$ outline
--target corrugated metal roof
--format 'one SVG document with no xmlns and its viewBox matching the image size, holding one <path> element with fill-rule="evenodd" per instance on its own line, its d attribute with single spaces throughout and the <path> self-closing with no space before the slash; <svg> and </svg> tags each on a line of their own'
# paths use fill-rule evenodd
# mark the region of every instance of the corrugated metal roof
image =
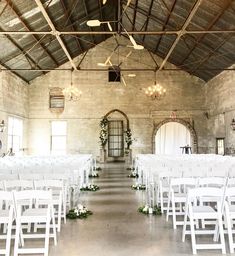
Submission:
<svg viewBox="0 0 235 256">
<path fill-rule="evenodd" d="M 180 68 L 207 81 L 235 63 L 235 42 L 234 33 L 221 33 L 219 34 L 184 34 L 180 39 L 169 58 L 168 61 Z M 68 61 L 68 58 L 54 35 L 11 35 L 0 35 L 0 63 L 10 69 L 14 69 L 16 73 L 27 82 L 46 72 L 40 71 L 29 71 L 20 69 L 53 69 Z M 191 12 L 196 0 L 132 0 L 130 4 L 122 18 L 122 24 L 129 31 L 149 31 L 180 30 Z M 109 20 L 116 20 L 118 11 L 118 0 L 108 0 L 104 7 L 101 0 L 41 0 L 46 11 L 58 31 L 109 31 L 107 25 L 90 29 L 85 22 L 90 19 Z M 31 0 L 2 0 L 0 4 L 0 31 L 52 31 L 35 1 Z M 186 30 L 226 30 L 235 29 L 235 0 L 203 0 Z M 61 37 L 72 59 L 110 37 L 110 35 L 62 35 Z M 177 37 L 176 33 L 169 35 L 134 35 L 135 40 L 160 57 L 165 58 Z M 128 1 L 124 0 L 122 6 Z"/>
</svg>

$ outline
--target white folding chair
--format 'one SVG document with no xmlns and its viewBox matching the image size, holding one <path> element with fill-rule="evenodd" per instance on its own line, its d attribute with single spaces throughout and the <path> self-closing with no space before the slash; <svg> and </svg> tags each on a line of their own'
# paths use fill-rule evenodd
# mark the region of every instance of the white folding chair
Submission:
<svg viewBox="0 0 235 256">
<path fill-rule="evenodd" d="M 7 233 L 6 235 L 2 235 L 1 234 L 0 239 L 4 239 L 6 240 L 6 244 L 5 249 L 0 249 L 0 254 L 4 254 L 5 256 L 9 256 L 10 254 L 11 236 L 12 228 L 12 224 L 14 220 L 14 215 L 13 200 L 13 196 L 12 192 L 0 191 L 0 226 L 1 228 L 1 224 L 7 225 Z"/>
<path fill-rule="evenodd" d="M 195 188 L 188 191 L 187 200 L 185 211 L 184 224 L 183 228 L 182 241 L 185 242 L 185 236 L 189 234 L 191 235 L 191 239 L 193 254 L 197 254 L 197 250 L 206 249 L 221 249 L 223 254 L 226 253 L 224 236 L 222 216 L 222 206 L 223 194 L 224 190 L 219 188 L 209 187 L 201 187 L 199 188 Z M 215 229 L 195 229 L 195 220 L 197 224 L 199 220 L 203 220 L 205 219 L 212 220 L 216 220 L 219 228 L 220 243 L 215 243 L 215 239 L 214 240 L 213 243 L 208 244 L 200 244 L 196 243 L 196 235 L 202 235 L 207 234 L 213 235 L 214 239 L 216 236 L 217 230 L 217 225 L 215 225 Z M 214 197 L 213 201 L 214 207 L 210 204 L 211 205 L 201 205 L 199 201 L 204 197 L 210 199 Z M 189 219 L 190 230 L 187 230 L 188 220 Z"/>
<path fill-rule="evenodd" d="M 34 184 L 32 180 L 8 180 L 4 181 L 4 186 L 6 191 L 12 191 L 14 190 L 19 191 L 28 189 L 32 189 L 34 188 Z"/>
<path fill-rule="evenodd" d="M 168 197 L 167 213 L 166 220 L 168 221 L 170 215 L 172 215 L 173 219 L 173 228 L 176 229 L 178 224 L 179 225 L 183 225 L 184 223 L 183 221 L 179 221 L 177 220 L 177 216 L 184 216 L 185 213 L 183 209 L 183 205 L 186 203 L 187 189 L 196 187 L 197 179 L 193 178 L 171 178 L 170 183 Z M 171 209 L 170 207 L 171 204 Z M 178 204 L 178 209 L 177 207 Z"/>
<path fill-rule="evenodd" d="M 52 221 L 52 230 L 53 230 L 51 235 L 54 239 L 54 244 L 57 245 L 56 235 L 56 231 L 54 213 L 52 202 L 52 191 L 34 190 L 26 190 L 22 191 L 13 191 L 16 211 L 16 232 L 15 237 L 14 256 L 21 254 L 44 254 L 44 256 L 48 256 L 49 247 L 50 229 L 50 224 Z M 45 234 L 39 233 L 41 234 L 24 234 L 22 229 L 22 225 L 27 223 L 45 223 Z M 24 248 L 24 239 L 28 238 L 30 239 L 35 238 L 44 238 L 45 240 L 44 247 L 36 248 Z M 29 199 L 32 203 L 30 206 L 25 208 L 21 203 L 23 201 L 28 201 Z M 22 248 L 19 247 L 19 241 L 21 237 Z"/>
<path fill-rule="evenodd" d="M 227 230 L 229 242 L 229 245 L 230 253 L 234 253 L 235 243 L 234 244 L 233 234 L 235 234 L 234 224 L 235 216 L 235 187 L 230 187 L 226 189 L 226 193 L 225 210 L 225 218 Z"/>
<path fill-rule="evenodd" d="M 25 180 L 38 180 L 43 179 L 43 174 L 39 173 L 20 173 L 19 176 L 20 179 Z"/>
<path fill-rule="evenodd" d="M 61 218 L 65 219 L 64 220 L 65 223 L 66 221 L 66 212 L 65 191 L 64 182 L 61 180 L 35 180 L 34 183 L 35 189 L 52 190 L 52 201 L 54 208 L 55 218 L 57 218 L 57 224 L 56 222 L 57 231 L 60 232 L 61 228 Z M 34 226 L 37 227 L 37 225 Z"/>
<path fill-rule="evenodd" d="M 161 208 L 161 212 L 164 213 L 164 211 L 167 211 L 167 207 L 168 197 L 170 182 L 170 177 L 172 176 L 172 172 L 168 171 L 169 172 L 161 172 L 158 174 L 158 178 L 157 195 L 157 203 L 160 204 Z"/>
</svg>

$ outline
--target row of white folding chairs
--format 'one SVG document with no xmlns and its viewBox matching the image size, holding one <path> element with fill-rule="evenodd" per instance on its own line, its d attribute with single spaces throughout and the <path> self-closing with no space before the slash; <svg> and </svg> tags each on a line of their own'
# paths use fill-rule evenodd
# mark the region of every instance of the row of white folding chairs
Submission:
<svg viewBox="0 0 235 256">
<path fill-rule="evenodd" d="M 7 191 L 12 191 L 17 190 L 15 191 L 32 190 L 36 190 L 40 189 L 47 190 L 51 189 L 53 194 L 53 204 L 55 208 L 55 214 L 57 221 L 56 226 L 59 233 L 61 229 L 61 219 L 63 219 L 65 224 L 66 222 L 66 209 L 67 191 L 67 187 L 66 183 L 62 180 L 54 179 L 49 179 L 47 180 L 10 180 L 0 181 L 0 189 Z M 35 228 L 36 230 L 36 225 Z"/>
<path fill-rule="evenodd" d="M 41 172 L 35 173 L 30 173 L 32 172 L 27 173 L 21 172 L 23 173 L 7 174 L 2 174 L 0 171 L 0 180 L 6 180 L 25 179 L 29 180 L 46 179 L 59 179 L 67 181 L 68 185 L 77 185 L 80 187 L 84 184 L 85 180 L 84 175 L 82 175 L 82 174 L 71 177 L 70 173 L 60 172 L 62 173 L 45 173 Z"/>
<path fill-rule="evenodd" d="M 235 217 L 235 207 L 234 203 L 235 193 L 235 187 L 224 187 L 220 188 L 212 187 L 199 187 L 197 188 L 192 188 L 187 191 L 187 195 L 184 199 L 184 207 L 181 208 L 184 209 L 184 216 L 183 227 L 182 240 L 184 243 L 186 235 L 191 235 L 191 241 L 193 254 L 197 254 L 197 250 L 208 249 L 221 249 L 222 253 L 226 254 L 225 239 L 224 234 L 228 234 L 228 238 L 229 246 L 230 253 L 234 253 L 235 244 L 233 237 L 235 230 L 233 229 Z M 197 243 L 196 238 L 197 235 L 203 236 L 204 235 L 212 235 L 213 239 L 207 243 Z M 180 202 L 183 202 L 175 200 L 174 203 Z M 203 222 L 208 221 L 206 226 Z M 187 226 L 191 227 L 187 230 Z M 174 204 L 172 206 L 174 210 Z"/>
<path fill-rule="evenodd" d="M 52 190 L 24 190 L 22 191 L 15 191 L 11 192 L 7 191 L 0 191 L 0 224 L 7 225 L 7 234 L 0 235 L 0 239 L 6 240 L 6 248 L 0 249 L 0 253 L 9 256 L 10 252 L 11 239 L 15 238 L 14 252 L 14 256 L 18 256 L 20 254 L 43 254 L 44 256 L 48 256 L 49 246 L 49 239 L 51 236 L 54 240 L 54 245 L 57 245 L 57 241 L 55 219 L 54 212 Z M 32 239 L 45 238 L 44 247 L 30 248 L 24 248 L 25 239 Z M 41 228 L 45 228 L 45 234 L 43 234 L 40 229 L 40 233 L 30 232 L 27 227 L 27 234 L 24 232 L 25 224 L 28 226 L 34 225 L 38 225 L 40 222 Z M 15 231 L 15 236 L 12 235 L 13 223 L 16 222 Z M 50 231 L 52 228 L 52 232 Z"/>
</svg>

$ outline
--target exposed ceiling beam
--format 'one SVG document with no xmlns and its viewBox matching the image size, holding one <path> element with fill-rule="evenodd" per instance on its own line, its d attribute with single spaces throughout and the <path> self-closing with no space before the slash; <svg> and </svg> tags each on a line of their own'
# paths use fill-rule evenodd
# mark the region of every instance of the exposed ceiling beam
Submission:
<svg viewBox="0 0 235 256">
<path fill-rule="evenodd" d="M 136 19 L 137 9 L 136 11 L 138 4 L 138 0 L 136 0 L 134 10 L 133 10 L 134 12 L 133 16 L 132 29 L 134 32 L 135 28 Z"/>
<path fill-rule="evenodd" d="M 63 11 L 67 21 L 69 22 L 71 26 L 71 30 L 74 31 L 76 30 L 73 24 L 72 23 L 70 16 L 69 17 L 67 10 L 66 12 L 66 8 L 64 0 L 60 0 L 60 3 L 62 7 Z M 76 37 L 75 36 L 76 43 L 80 52 L 83 52 L 84 50 L 82 47 L 80 42 L 78 38 Z"/>
<path fill-rule="evenodd" d="M 147 15 L 147 19 L 146 19 L 144 31 L 147 31 L 148 26 L 149 22 L 152 9 L 152 8 L 154 1 L 155 0 L 151 0 L 149 7 L 148 14 Z M 142 41 L 142 43 L 144 43 L 146 35 L 144 35 Z"/>
<path fill-rule="evenodd" d="M 231 35 L 229 35 L 225 38 L 224 39 L 224 40 L 218 44 L 218 45 L 214 50 L 209 53 L 208 54 L 206 57 L 202 58 L 200 62 L 195 66 L 193 67 L 195 68 L 191 69 L 191 73 L 192 73 L 197 70 L 198 70 L 198 68 L 208 61 L 211 57 L 213 57 L 218 50 L 231 38 Z"/>
<path fill-rule="evenodd" d="M 46 20 L 53 33 L 56 37 L 58 41 L 61 46 L 61 47 L 69 60 L 72 66 L 76 71 L 77 69 L 77 68 L 70 54 L 61 37 L 61 35 L 56 29 L 52 21 L 49 16 L 40 0 L 35 0 L 35 1 L 39 8 L 42 14 Z"/>
<path fill-rule="evenodd" d="M 204 30 L 208 30 L 207 31 L 211 29 L 216 23 L 228 8 L 231 4 L 234 1 L 232 0 L 227 0 L 227 1 L 221 10 L 213 19 L 208 25 L 206 29 Z M 198 38 L 196 38 L 196 41 L 192 48 L 190 50 L 181 62 L 180 65 L 182 65 L 185 61 L 191 54 L 194 50 L 200 43 L 204 38 L 207 35 L 205 34 L 200 34 Z"/>
<path fill-rule="evenodd" d="M 4 62 L 3 64 L 0 60 L 0 65 L 5 68 L 3 70 L 0 66 L 0 71 L 7 71 L 12 73 L 24 81 L 24 82 L 29 83 L 24 77 L 19 74 L 14 70 L 10 69 L 9 65 L 8 67 Z"/>
<path fill-rule="evenodd" d="M 167 17 L 167 18 L 164 23 L 162 27 L 162 29 L 164 32 L 169 21 L 171 16 L 177 0 L 174 0 L 169 11 L 170 11 Z M 159 46 L 162 40 L 162 36 L 161 36 L 158 41 L 155 49 L 155 52 L 157 52 Z"/>
<path fill-rule="evenodd" d="M 70 70 L 71 72 L 71 68 L 65 68 L 49 69 L 45 69 L 41 70 L 37 69 L 30 69 L 18 68 L 12 69 L 5 67 L 7 68 L 0 69 L 0 71 L 4 71 L 8 72 L 15 71 L 27 71 L 36 72 L 34 71 L 40 72 L 45 71 L 43 72 L 57 71 L 61 71 Z M 132 71 L 156 71 L 156 68 L 154 67 L 152 68 L 121 68 L 121 71 L 127 72 Z M 199 68 L 196 70 L 201 71 L 235 71 L 235 68 Z M 78 70 L 81 71 L 92 71 L 96 72 L 97 71 L 106 72 L 109 70 L 102 68 L 82 68 Z M 161 70 L 161 72 L 166 71 L 188 72 L 191 70 L 189 69 L 170 68 L 165 68 Z"/>
<path fill-rule="evenodd" d="M 194 16 L 194 15 L 197 11 L 202 1 L 203 0 L 197 0 L 195 3 L 183 25 L 180 31 L 177 35 L 177 36 L 174 41 L 174 42 L 170 48 L 167 54 L 163 60 L 158 70 L 159 71 L 163 69 L 169 58 L 177 45 L 189 24 Z"/>
<path fill-rule="evenodd" d="M 13 12 L 20 21 L 26 30 L 27 31 L 31 31 L 31 29 L 22 18 L 18 11 L 14 5 L 11 0 L 5 0 L 7 3 L 12 12 Z M 52 55 L 40 41 L 38 37 L 36 35 L 32 34 L 32 36 L 37 43 L 43 50 L 47 55 L 56 65 L 57 66 L 59 66 L 59 64 L 56 60 Z"/>
<path fill-rule="evenodd" d="M 88 15 L 89 17 L 89 15 L 86 2 L 85 0 L 82 0 L 84 9 L 87 17 Z M 93 43 L 96 44 L 95 39 L 93 34 L 90 34 L 92 39 Z M 89 29 L 91 33 L 93 30 L 89 25 Z"/>
<path fill-rule="evenodd" d="M 0 35 L 33 35 L 31 34 L 40 35 L 90 35 L 116 35 L 119 33 L 116 31 L 87 31 L 43 31 L 0 31 Z M 214 30 L 186 30 L 182 33 L 183 35 L 188 34 L 235 34 L 235 27 L 234 29 Z M 169 30 L 165 31 L 127 31 L 129 34 L 136 35 L 173 35 L 178 34 L 182 31 L 180 30 Z M 120 34 L 122 35 L 126 35 L 125 31 L 121 31 Z"/>
<path fill-rule="evenodd" d="M 23 56 L 25 56 L 26 60 L 28 61 L 30 65 L 32 64 L 36 66 L 37 68 L 41 70 L 41 68 L 37 62 L 32 58 L 30 54 L 21 47 L 10 35 L 5 35 L 8 40 L 20 51 Z"/>
</svg>

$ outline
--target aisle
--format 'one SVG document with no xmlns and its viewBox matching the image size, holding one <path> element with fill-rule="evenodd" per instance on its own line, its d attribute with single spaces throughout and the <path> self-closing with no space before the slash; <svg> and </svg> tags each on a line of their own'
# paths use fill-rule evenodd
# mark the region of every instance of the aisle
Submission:
<svg viewBox="0 0 235 256">
<path fill-rule="evenodd" d="M 120 164 L 108 164 L 100 173 L 100 178 L 92 180 L 101 187 L 100 191 L 94 192 L 83 192 L 82 200 L 87 207 L 95 213 L 86 220 L 68 220 L 67 224 L 63 225 L 61 233 L 56 247 L 50 246 L 50 256 L 79 256 L 77 255 L 86 256 L 142 256 L 191 254 L 191 250 L 190 243 L 181 243 L 181 231 L 180 229 L 174 233 L 171 226 L 171 222 L 167 223 L 163 217 L 155 216 L 147 217 L 137 212 L 138 207 L 142 204 L 143 191 L 134 191 L 130 188 L 134 181 L 126 176 L 130 173 L 126 169 L 124 165 Z"/>
</svg>

